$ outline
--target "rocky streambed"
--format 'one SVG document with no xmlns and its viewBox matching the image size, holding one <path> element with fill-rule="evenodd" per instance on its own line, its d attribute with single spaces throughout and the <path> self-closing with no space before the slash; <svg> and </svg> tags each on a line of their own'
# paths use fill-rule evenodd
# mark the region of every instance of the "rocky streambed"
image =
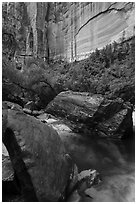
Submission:
<svg viewBox="0 0 137 204">
<path fill-rule="evenodd" d="M 91 95 L 87 93 L 61 92 L 47 107 L 47 109 L 39 112 L 30 110 L 26 108 L 24 110 L 16 104 L 5 102 L 3 110 L 3 142 L 7 147 L 10 157 L 3 145 L 3 201 L 59 201 L 66 196 L 65 201 L 69 201 L 112 202 L 134 201 L 135 179 L 134 171 L 135 169 L 134 156 L 135 154 L 132 113 L 132 106 L 128 103 L 124 103 L 121 99 L 111 100 L 104 99 L 101 95 Z M 97 174 L 91 174 L 90 169 L 99 172 L 99 182 L 93 182 Z M 82 170 L 86 170 L 83 174 L 84 180 L 78 186 L 77 184 Z M 67 197 L 66 190 L 68 186 L 72 189 Z M 30 182 L 26 184 L 24 179 L 30 177 Z M 17 141 L 16 151 L 14 151 L 14 146 Z M 6 191 L 11 192 L 9 198 Z M 14 138 L 14 142 L 11 140 Z M 14 189 L 12 193 L 11 189 Z"/>
</svg>

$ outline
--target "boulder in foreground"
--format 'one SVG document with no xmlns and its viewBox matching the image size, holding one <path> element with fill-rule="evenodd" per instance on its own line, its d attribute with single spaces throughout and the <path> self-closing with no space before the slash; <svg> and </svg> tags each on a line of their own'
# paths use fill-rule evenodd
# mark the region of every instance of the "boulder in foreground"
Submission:
<svg viewBox="0 0 137 204">
<path fill-rule="evenodd" d="M 13 168 L 15 171 L 24 193 L 26 191 L 29 198 L 25 201 L 36 201 L 38 198 L 38 201 L 58 201 L 59 198 L 63 196 L 66 187 L 69 179 L 72 172 L 72 162 L 68 158 L 63 144 L 57 132 L 52 128 L 33 117 L 27 115 L 21 111 L 17 110 L 8 109 L 8 116 L 6 129 L 5 133 L 3 137 L 3 141 L 9 153 Z M 28 194 L 32 194 L 31 193 L 35 195 L 28 195 Z"/>
</svg>

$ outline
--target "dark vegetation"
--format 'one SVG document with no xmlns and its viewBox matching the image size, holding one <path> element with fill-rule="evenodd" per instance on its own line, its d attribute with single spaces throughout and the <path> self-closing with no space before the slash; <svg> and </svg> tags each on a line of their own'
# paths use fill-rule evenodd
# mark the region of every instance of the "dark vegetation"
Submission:
<svg viewBox="0 0 137 204">
<path fill-rule="evenodd" d="M 120 97 L 124 99 L 124 101 L 130 101 L 133 105 L 134 103 L 135 74 L 135 39 L 134 37 L 126 41 L 123 37 L 120 43 L 115 42 L 107 46 L 100 50 L 96 49 L 96 51 L 91 54 L 89 58 L 78 62 L 68 63 L 61 63 L 59 62 L 52 65 L 50 71 L 53 80 L 52 81 L 57 92 L 69 89 L 75 91 L 90 92 L 96 94 L 102 94 L 108 97 Z"/>
<path fill-rule="evenodd" d="M 3 58 L 3 64 L 2 62 L 3 70 L 2 81 L 3 85 L 2 90 L 2 94 L 3 100 L 7 100 L 13 102 L 15 102 L 22 106 L 23 106 L 29 101 L 34 101 L 36 106 L 35 109 L 39 109 L 42 108 L 48 104 L 48 102 L 52 100 L 56 94 L 52 86 L 48 81 L 47 77 L 46 76 L 45 70 L 43 66 L 45 67 L 45 65 L 41 63 L 36 59 L 28 60 L 25 66 L 23 71 L 18 70 L 15 62 L 14 61 L 10 61 L 5 58 Z"/>
<path fill-rule="evenodd" d="M 2 74 L 3 92 L 3 100 L 7 100 L 19 103 L 20 105 L 24 106 L 24 104 L 31 100 L 35 102 L 38 109 L 43 108 L 60 92 L 66 90 L 70 90 L 84 92 L 90 92 L 94 94 L 102 94 L 109 98 L 113 98 L 120 97 L 126 101 L 130 101 L 134 106 L 135 102 L 135 36 L 127 40 L 125 40 L 123 36 L 120 43 L 115 42 L 109 45 L 100 50 L 96 49 L 87 59 L 76 62 L 70 63 L 62 61 L 50 61 L 48 65 L 40 59 L 28 59 L 23 66 L 23 71 L 18 70 L 17 64 L 13 58 L 9 59 L 3 54 L 3 64 L 2 62 L 3 70 Z"/>
</svg>

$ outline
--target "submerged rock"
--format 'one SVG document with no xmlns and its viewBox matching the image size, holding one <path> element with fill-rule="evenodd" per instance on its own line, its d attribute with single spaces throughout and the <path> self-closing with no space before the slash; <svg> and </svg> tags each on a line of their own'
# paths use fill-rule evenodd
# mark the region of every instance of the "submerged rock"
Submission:
<svg viewBox="0 0 137 204">
<path fill-rule="evenodd" d="M 20 183 L 22 192 L 27 195 L 26 201 L 44 201 L 58 201 L 59 198 L 63 196 L 65 190 L 71 175 L 72 171 L 73 162 L 67 158 L 65 149 L 63 144 L 57 132 L 51 127 L 41 122 L 37 119 L 22 112 L 17 110 L 13 110 L 9 109 L 8 112 L 8 119 L 4 136 L 3 141 L 9 153 L 12 164 L 17 176 Z"/>
<path fill-rule="evenodd" d="M 72 123 L 68 123 L 75 132 L 80 132 L 88 134 L 93 137 L 103 137 L 118 138 L 122 138 L 128 135 L 132 129 L 132 107 L 130 103 L 126 103 L 120 98 L 115 99 L 113 100 L 104 98 L 102 95 L 96 94 L 92 94 L 83 92 L 83 93 L 78 92 L 66 91 L 67 92 L 62 92 L 56 96 L 54 100 L 50 102 L 46 109 L 46 112 L 70 121 Z"/>
</svg>

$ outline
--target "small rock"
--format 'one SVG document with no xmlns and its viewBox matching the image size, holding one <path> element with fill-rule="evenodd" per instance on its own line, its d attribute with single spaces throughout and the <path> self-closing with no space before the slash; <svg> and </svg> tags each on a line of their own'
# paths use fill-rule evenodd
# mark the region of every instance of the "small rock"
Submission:
<svg viewBox="0 0 137 204">
<path fill-rule="evenodd" d="M 10 109 L 22 111 L 22 107 L 19 105 L 18 104 L 7 101 L 3 101 L 3 104 L 6 104 L 8 109 Z"/>
<path fill-rule="evenodd" d="M 30 109 L 24 108 L 23 109 L 24 113 L 29 114 L 31 115 L 32 111 Z"/>
<path fill-rule="evenodd" d="M 23 108 L 28 109 L 32 111 L 34 110 L 36 105 L 35 104 L 33 101 L 28 101 L 30 102 L 26 102 L 28 103 L 23 106 L 25 107 Z"/>
</svg>

